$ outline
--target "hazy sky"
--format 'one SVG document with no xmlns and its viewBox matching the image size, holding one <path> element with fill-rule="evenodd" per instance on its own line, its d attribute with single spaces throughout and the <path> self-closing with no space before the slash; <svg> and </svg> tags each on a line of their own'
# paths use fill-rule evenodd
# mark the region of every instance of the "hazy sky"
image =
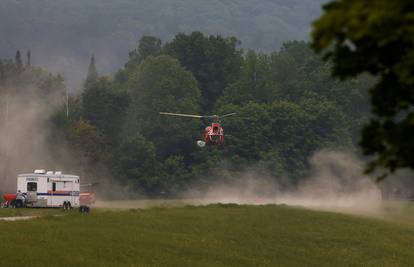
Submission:
<svg viewBox="0 0 414 267">
<path fill-rule="evenodd" d="M 145 34 L 156 36 L 167 42 L 177 33 L 198 30 L 210 34 L 233 35 L 242 41 L 242 46 L 268 52 L 279 48 L 283 42 L 294 39 L 308 39 L 311 21 L 321 13 L 321 4 L 325 0 L 151 0 L 70 0 L 0 0 L 0 58 L 13 58 L 17 49 L 23 50 L 24 56 L 27 49 L 32 49 L 32 63 L 45 67 L 50 71 L 63 73 L 71 90 L 79 89 L 84 79 L 91 54 L 95 54 L 99 72 L 105 74 L 113 72 L 125 63 L 129 51 L 135 48 L 140 37 Z"/>
</svg>

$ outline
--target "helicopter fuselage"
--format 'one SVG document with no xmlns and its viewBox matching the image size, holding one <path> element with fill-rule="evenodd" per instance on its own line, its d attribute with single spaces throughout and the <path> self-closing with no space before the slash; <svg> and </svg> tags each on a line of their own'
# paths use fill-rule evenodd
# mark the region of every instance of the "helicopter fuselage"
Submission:
<svg viewBox="0 0 414 267">
<path fill-rule="evenodd" d="M 210 125 L 212 126 L 208 126 L 205 128 L 203 137 L 204 141 L 208 144 L 214 145 L 218 145 L 224 143 L 224 131 L 220 124 L 216 122 L 214 122 Z"/>
<path fill-rule="evenodd" d="M 222 127 L 219 122 L 221 118 L 232 116 L 237 114 L 235 113 L 230 113 L 223 115 L 196 115 L 180 113 L 160 112 L 160 115 L 174 116 L 183 117 L 203 119 L 212 119 L 213 121 L 210 126 L 206 127 L 203 134 L 203 140 L 198 140 L 196 144 L 200 147 L 204 147 L 206 144 L 211 145 L 220 145 L 224 144 L 224 131 Z"/>
</svg>

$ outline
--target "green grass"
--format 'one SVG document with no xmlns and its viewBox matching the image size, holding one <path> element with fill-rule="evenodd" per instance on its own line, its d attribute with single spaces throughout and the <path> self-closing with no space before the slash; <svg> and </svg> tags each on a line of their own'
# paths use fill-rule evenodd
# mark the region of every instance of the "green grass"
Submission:
<svg viewBox="0 0 414 267">
<path fill-rule="evenodd" d="M 5 208 L 0 208 L 0 218 L 5 217 L 26 216 L 37 216 L 56 215 L 65 215 L 66 213 L 61 209 L 25 209 Z M 0 237 L 1 235 L 1 228 L 0 230 Z"/>
<path fill-rule="evenodd" d="M 34 211 L 44 216 L 33 220 L 9 222 L 0 221 L 0 266 L 193 266 L 413 266 L 414 258 L 414 224 L 406 224 L 390 221 L 325 212 L 320 212 L 274 205 L 262 206 L 211 205 L 202 207 L 195 206 L 125 210 L 115 210 L 93 209 L 90 214 L 80 214 L 76 211 L 66 212 L 59 210 L 30 210 L 0 209 L 0 216 L 33 214 Z"/>
</svg>

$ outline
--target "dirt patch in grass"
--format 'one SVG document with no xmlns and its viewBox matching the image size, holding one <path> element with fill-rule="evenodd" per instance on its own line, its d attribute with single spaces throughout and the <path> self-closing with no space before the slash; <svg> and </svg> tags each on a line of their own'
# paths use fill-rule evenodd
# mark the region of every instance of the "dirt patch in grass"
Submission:
<svg viewBox="0 0 414 267">
<path fill-rule="evenodd" d="M 15 216 L 11 217 L 0 217 L 0 221 L 13 221 L 28 220 L 40 217 L 38 216 Z"/>
</svg>

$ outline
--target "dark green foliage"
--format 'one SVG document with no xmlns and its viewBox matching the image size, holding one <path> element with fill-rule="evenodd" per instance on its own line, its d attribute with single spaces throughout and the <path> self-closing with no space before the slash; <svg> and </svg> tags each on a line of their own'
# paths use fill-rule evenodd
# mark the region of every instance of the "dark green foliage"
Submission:
<svg viewBox="0 0 414 267">
<path fill-rule="evenodd" d="M 85 84 L 88 85 L 88 83 L 91 83 L 95 81 L 98 77 L 98 75 L 95 63 L 95 59 L 94 55 L 92 55 L 90 61 L 89 67 L 88 68 L 88 72 L 86 78 Z"/>
<path fill-rule="evenodd" d="M 4 83 L 6 79 L 5 73 L 6 73 L 5 65 L 1 59 L 0 60 L 0 85 L 1 87 Z"/>
<path fill-rule="evenodd" d="M 193 139 L 195 134 L 198 130 L 198 125 L 197 121 L 165 117 L 158 115 L 162 111 L 170 112 L 199 113 L 199 107 L 198 103 L 200 95 L 197 85 L 197 81 L 193 77 L 192 73 L 184 69 L 177 60 L 169 56 L 164 55 L 156 57 L 149 57 L 138 66 L 138 69 L 133 68 L 129 79 L 125 86 L 127 89 L 131 99 L 131 104 L 127 116 L 127 123 L 125 127 L 126 136 L 133 136 L 137 133 L 141 133 L 146 138 L 155 144 L 161 157 L 174 153 L 180 154 L 180 153 L 191 150 L 192 144 L 188 141 Z"/>
<path fill-rule="evenodd" d="M 389 1 L 385 0 L 375 1 L 340 0 L 324 5 L 325 14 L 314 23 L 313 40 L 313 48 L 332 63 L 332 70 L 334 75 L 343 79 L 352 78 L 364 73 L 368 73 L 376 78 L 370 89 L 372 108 L 374 116 L 363 129 L 361 145 L 365 154 L 373 156 L 373 160 L 369 172 L 380 166 L 391 172 L 397 169 L 409 167 L 414 169 L 414 161 L 412 156 L 414 152 L 414 143 L 412 138 L 414 131 L 414 115 L 412 108 L 414 101 L 413 87 L 414 83 L 414 41 L 412 37 L 414 33 L 413 19 L 414 13 L 414 6 L 411 0 Z"/>
<path fill-rule="evenodd" d="M 15 58 L 15 63 L 18 70 L 22 70 L 23 66 L 23 62 L 21 56 L 21 54 L 19 50 L 17 50 Z"/>
<path fill-rule="evenodd" d="M 144 190 L 148 192 L 157 189 L 157 184 L 147 178 L 152 177 L 156 170 L 157 165 L 155 148 L 153 144 L 145 139 L 142 135 L 138 134 L 136 136 L 129 138 L 121 143 L 117 156 L 116 165 L 116 171 L 125 179 L 130 179 L 136 189 Z"/>
<path fill-rule="evenodd" d="M 359 128 L 367 115 L 366 89 L 373 81 L 365 76 L 344 83 L 330 78 L 330 66 L 319 59 L 306 42 L 293 41 L 284 44 L 281 50 L 268 55 L 250 50 L 243 55 L 235 38 L 226 38 L 219 36 L 206 36 L 199 32 L 180 34 L 162 47 L 159 39 L 148 36 L 142 38 L 137 49 L 131 52 L 129 61 L 118 71 L 113 80 L 106 77 L 87 83 L 80 99 L 72 99 L 75 109 L 68 121 L 63 123 L 63 113 L 56 117 L 57 123 L 69 129 L 67 139 L 81 151 L 81 155 L 97 166 L 101 164 L 110 168 L 110 174 L 128 187 L 151 196 L 173 196 L 195 185 L 201 188 L 208 188 L 212 183 L 237 180 L 250 169 L 276 180 L 283 176 L 287 183 L 294 184 L 304 178 L 309 167 L 308 160 L 317 151 L 324 148 L 344 148 L 351 151 L 358 138 Z M 201 149 L 196 146 L 196 140 L 201 139 L 204 126 L 211 122 L 188 118 L 161 116 L 158 112 L 172 112 L 198 114 L 207 111 L 218 114 L 236 112 L 237 116 L 222 119 L 226 137 L 226 147 L 208 147 Z"/>
<path fill-rule="evenodd" d="M 138 49 L 133 50 L 129 54 L 129 60 L 128 64 L 134 63 L 138 64 L 142 62 L 146 57 L 151 56 L 156 56 L 160 54 L 161 50 L 161 40 L 158 38 L 151 36 L 144 36 L 140 38 Z"/>
<path fill-rule="evenodd" d="M 67 103 L 56 110 L 51 119 L 52 124 L 51 126 L 52 128 L 53 142 L 57 143 L 63 139 L 69 140 L 71 137 L 72 128 L 74 123 L 82 117 L 82 111 L 81 96 L 71 96 L 69 95 L 67 99 Z"/>
<path fill-rule="evenodd" d="M 240 79 L 227 87 L 223 93 L 223 95 L 219 102 L 230 103 L 238 105 L 252 101 L 263 103 L 267 103 L 273 100 L 275 96 L 275 92 L 273 87 L 273 83 L 271 79 L 271 73 L 270 60 L 268 56 L 264 54 L 258 54 L 250 49 L 245 57 L 241 70 Z"/>
<path fill-rule="evenodd" d="M 333 103 L 317 96 L 311 96 L 299 103 L 295 103 L 287 101 L 276 101 L 270 104 L 260 104 L 252 102 L 242 106 L 227 105 L 222 107 L 222 112 L 234 111 L 238 113 L 238 117 L 232 118 L 225 121 L 226 131 L 232 133 L 229 139 L 230 151 L 237 161 L 241 158 L 252 164 L 258 162 L 273 161 L 273 166 L 280 164 L 276 171 L 294 176 L 305 170 L 308 159 L 314 152 L 323 147 L 349 147 L 351 144 L 345 116 Z"/>
<path fill-rule="evenodd" d="M 237 48 L 239 41 L 235 38 L 224 38 L 220 36 L 205 36 L 200 32 L 194 32 L 188 35 L 184 34 L 178 34 L 170 43 L 166 44 L 165 49 L 167 53 L 177 58 L 183 66 L 190 70 L 198 81 L 202 95 L 202 102 L 205 112 L 210 111 L 218 97 L 220 97 L 225 87 L 238 78 L 242 61 L 241 50 Z"/>
<path fill-rule="evenodd" d="M 84 120 L 80 119 L 81 120 L 74 121 L 71 126 L 70 138 L 70 142 L 74 145 L 75 151 L 83 151 L 82 156 L 87 160 L 91 160 L 90 164 L 94 164 L 101 163 L 108 164 L 111 156 L 108 150 L 109 149 L 104 136 L 100 131 L 98 127 Z"/>
<path fill-rule="evenodd" d="M 27 52 L 27 65 L 30 66 L 31 66 L 31 52 L 29 49 Z"/>
<path fill-rule="evenodd" d="M 123 91 L 117 90 L 113 88 L 113 84 L 106 78 L 101 78 L 94 81 L 90 80 L 82 95 L 82 117 L 100 129 L 104 135 L 106 140 L 112 144 L 116 144 L 123 127 L 125 114 L 128 107 L 129 99 L 127 94 Z"/>
</svg>

